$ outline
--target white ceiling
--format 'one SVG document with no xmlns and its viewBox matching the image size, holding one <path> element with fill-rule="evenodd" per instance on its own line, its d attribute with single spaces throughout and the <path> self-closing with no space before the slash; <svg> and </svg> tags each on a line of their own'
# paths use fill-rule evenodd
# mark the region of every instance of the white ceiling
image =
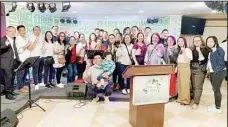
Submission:
<svg viewBox="0 0 228 127">
<path fill-rule="evenodd" d="M 58 10 L 54 13 L 50 13 L 48 9 L 45 13 L 42 14 L 50 16 L 67 17 L 76 17 L 79 19 L 85 19 L 83 20 L 92 19 L 103 19 L 108 20 L 129 19 L 145 19 L 149 17 L 157 16 L 174 15 L 179 15 L 198 14 L 202 13 L 207 14 L 212 12 L 212 10 L 207 7 L 204 3 L 205 2 L 71 2 L 71 7 L 69 11 L 67 12 L 61 12 L 62 4 L 61 2 L 57 2 L 56 1 Z M 27 10 L 26 6 L 26 2 L 17 2 L 18 6 L 17 10 L 18 10 L 22 9 Z M 11 8 L 11 2 L 7 2 L 6 5 L 6 11 L 10 10 Z M 36 8 L 35 12 L 40 13 Z"/>
</svg>

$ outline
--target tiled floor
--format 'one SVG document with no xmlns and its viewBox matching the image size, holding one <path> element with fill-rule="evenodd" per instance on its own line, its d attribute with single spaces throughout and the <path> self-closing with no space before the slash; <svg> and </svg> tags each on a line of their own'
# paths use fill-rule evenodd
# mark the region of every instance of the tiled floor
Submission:
<svg viewBox="0 0 228 127">
<path fill-rule="evenodd" d="M 18 127 L 132 127 L 128 122 L 129 105 L 128 102 L 110 102 L 109 104 L 105 104 L 102 102 L 94 105 L 89 102 L 87 105 L 81 108 L 74 108 L 74 106 L 78 101 L 58 100 L 39 100 L 38 103 L 48 111 L 44 112 L 36 107 L 32 109 L 28 109 L 17 116 L 20 120 Z M 222 114 L 212 114 L 207 112 L 206 108 L 214 103 L 213 91 L 212 90 L 211 85 L 207 79 L 204 85 L 204 89 L 199 109 L 197 110 L 193 110 L 188 106 L 182 106 L 175 102 L 168 103 L 165 107 L 165 118 L 164 127 L 227 127 L 227 82 L 224 82 L 221 89 L 222 93 Z"/>
</svg>

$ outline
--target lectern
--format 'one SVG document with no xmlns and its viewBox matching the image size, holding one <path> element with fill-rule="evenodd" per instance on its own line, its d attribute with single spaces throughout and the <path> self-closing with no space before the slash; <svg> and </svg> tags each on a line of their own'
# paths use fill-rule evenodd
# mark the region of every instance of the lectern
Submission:
<svg viewBox="0 0 228 127">
<path fill-rule="evenodd" d="M 159 97 L 154 97 L 158 94 L 153 94 L 156 93 L 162 92 L 162 87 L 157 87 L 160 86 L 167 86 L 168 88 L 166 89 L 169 89 L 169 84 L 168 78 L 163 78 L 160 80 L 156 80 L 156 78 L 159 79 L 159 77 L 165 76 L 169 76 L 170 74 L 174 73 L 175 69 L 174 65 L 141 65 L 137 66 L 130 66 L 125 70 L 123 74 L 123 78 L 129 78 L 130 76 L 130 91 L 129 118 L 129 122 L 132 126 L 133 127 L 163 127 L 164 121 L 164 104 L 166 103 L 162 97 L 163 100 L 159 101 Z M 145 95 L 148 95 L 148 92 L 151 92 L 151 96 L 157 101 L 153 102 L 147 101 L 150 97 L 146 99 L 141 97 Z M 136 104 L 137 99 L 142 100 L 148 102 L 145 104 Z M 148 77 L 152 80 L 148 80 L 149 84 L 150 85 L 144 85 L 147 83 L 145 79 L 139 80 L 135 78 L 146 78 Z M 138 98 L 132 96 L 136 96 L 134 92 L 139 91 L 143 93 L 143 95 L 141 95 L 137 94 Z M 169 95 L 169 90 L 163 90 L 163 93 L 166 92 L 167 96 Z M 135 90 L 134 89 L 137 85 L 137 89 Z M 143 88 L 140 91 L 139 88 Z M 167 103 L 169 98 L 167 97 Z M 138 82 L 135 84 L 136 80 Z"/>
</svg>

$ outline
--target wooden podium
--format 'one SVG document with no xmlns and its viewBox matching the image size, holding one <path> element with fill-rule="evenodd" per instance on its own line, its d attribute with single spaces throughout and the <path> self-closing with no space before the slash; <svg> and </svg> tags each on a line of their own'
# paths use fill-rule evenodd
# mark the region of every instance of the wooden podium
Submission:
<svg viewBox="0 0 228 127">
<path fill-rule="evenodd" d="M 136 76 L 144 76 L 163 75 L 168 75 L 174 73 L 175 68 L 174 65 L 141 65 L 137 66 L 130 66 L 124 71 L 123 76 L 125 78 L 129 78 L 130 76 L 130 91 L 129 118 L 129 122 L 132 126 L 133 127 L 163 127 L 164 119 L 164 103 L 157 104 L 137 105 L 133 105 L 133 78 Z M 136 84 L 139 85 L 141 84 Z"/>
</svg>

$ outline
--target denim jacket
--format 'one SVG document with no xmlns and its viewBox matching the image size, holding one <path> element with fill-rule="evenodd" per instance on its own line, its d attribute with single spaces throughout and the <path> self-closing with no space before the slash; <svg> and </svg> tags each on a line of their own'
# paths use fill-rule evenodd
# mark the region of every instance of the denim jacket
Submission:
<svg viewBox="0 0 228 127">
<path fill-rule="evenodd" d="M 224 59 L 225 52 L 224 51 L 221 47 L 217 47 L 215 51 L 210 52 L 210 60 L 212 68 L 215 74 L 217 74 L 223 71 L 224 69 L 225 68 L 226 68 L 225 64 Z"/>
</svg>

